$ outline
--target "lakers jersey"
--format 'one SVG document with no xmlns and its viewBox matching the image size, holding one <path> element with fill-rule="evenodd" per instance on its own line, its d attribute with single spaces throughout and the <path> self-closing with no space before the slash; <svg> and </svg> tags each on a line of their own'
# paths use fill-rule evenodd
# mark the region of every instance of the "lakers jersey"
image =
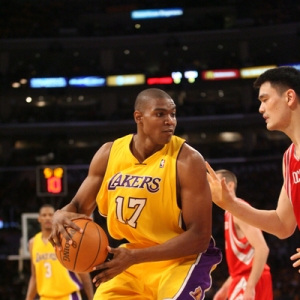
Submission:
<svg viewBox="0 0 300 300">
<path fill-rule="evenodd" d="M 170 142 L 159 151 L 154 154 L 141 163 L 133 156 L 130 149 L 130 146 L 133 136 L 132 134 L 116 140 L 112 146 L 104 179 L 97 197 L 97 202 L 100 214 L 107 217 L 107 224 L 110 235 L 115 239 L 127 239 L 134 246 L 135 242 L 140 247 L 160 244 L 182 233 L 181 222 L 181 211 L 177 205 L 176 184 L 176 163 L 181 147 L 185 141 L 179 137 L 173 136 Z"/>
<path fill-rule="evenodd" d="M 49 297 L 53 298 L 66 296 L 76 291 L 80 291 L 82 284 L 77 275 L 63 267 L 59 261 L 58 261 L 54 251 L 54 248 L 49 241 L 45 244 L 42 238 L 42 233 L 40 232 L 35 235 L 33 243 L 32 252 L 32 263 L 34 264 L 36 275 L 37 293 L 42 297 Z"/>
</svg>

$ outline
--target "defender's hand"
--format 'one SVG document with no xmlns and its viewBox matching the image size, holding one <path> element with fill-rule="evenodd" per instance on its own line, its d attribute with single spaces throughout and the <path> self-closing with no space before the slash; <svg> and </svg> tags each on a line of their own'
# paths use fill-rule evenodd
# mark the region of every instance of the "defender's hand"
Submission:
<svg viewBox="0 0 300 300">
<path fill-rule="evenodd" d="M 226 183 L 225 178 L 220 179 L 212 168 L 209 164 L 210 163 L 206 162 L 206 166 L 208 171 L 207 176 L 208 181 L 210 186 L 212 197 L 213 202 L 225 210 L 231 202 L 235 201 L 235 197 L 229 189 Z"/>
</svg>

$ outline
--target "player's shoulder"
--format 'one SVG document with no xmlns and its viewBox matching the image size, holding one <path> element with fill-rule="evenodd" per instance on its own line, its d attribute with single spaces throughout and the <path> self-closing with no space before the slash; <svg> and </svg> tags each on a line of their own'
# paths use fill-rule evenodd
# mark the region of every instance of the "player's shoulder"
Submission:
<svg viewBox="0 0 300 300">
<path fill-rule="evenodd" d="M 113 141 L 109 141 L 109 142 L 104 143 L 99 150 L 105 153 L 109 153 L 110 150 L 114 142 Z"/>
<path fill-rule="evenodd" d="M 30 253 L 32 249 L 34 244 L 37 239 L 37 235 L 40 233 L 38 233 L 32 237 L 28 240 L 28 249 Z"/>
<path fill-rule="evenodd" d="M 121 138 L 120 138 L 113 141 L 109 141 L 103 144 L 94 155 L 91 162 L 90 167 L 90 174 L 94 173 L 95 174 L 104 174 L 105 171 L 108 164 L 109 158 L 114 145 L 117 143 L 123 139 Z M 124 148 L 124 144 L 121 144 L 122 145 L 118 147 Z"/>
<path fill-rule="evenodd" d="M 195 173 L 201 172 L 206 169 L 205 162 L 203 157 L 198 150 L 186 143 L 184 144 L 183 144 L 180 152 L 177 159 L 177 163 L 178 169 L 180 172 L 184 172 L 184 170 L 188 172 Z"/>
<path fill-rule="evenodd" d="M 130 134 L 116 139 L 112 141 L 109 141 L 103 144 L 99 149 L 96 154 L 96 156 L 104 156 L 108 157 L 113 146 L 113 144 L 116 148 L 116 145 L 120 145 L 123 147 L 124 144 L 129 144 L 132 138 L 132 134 Z"/>
<path fill-rule="evenodd" d="M 203 157 L 199 151 L 187 143 L 185 142 L 182 146 L 182 148 L 179 154 L 178 159 L 181 160 L 185 161 L 188 160 L 199 160 L 203 161 Z"/>
<path fill-rule="evenodd" d="M 32 245 L 33 244 L 35 240 L 35 236 L 31 238 L 30 238 L 28 242 L 28 245 Z"/>
<path fill-rule="evenodd" d="M 104 143 L 98 150 L 95 154 L 93 158 L 93 160 L 99 160 L 97 159 L 103 160 L 103 158 L 108 158 L 111 148 L 113 144 L 113 141 L 109 141 L 109 142 Z"/>
</svg>

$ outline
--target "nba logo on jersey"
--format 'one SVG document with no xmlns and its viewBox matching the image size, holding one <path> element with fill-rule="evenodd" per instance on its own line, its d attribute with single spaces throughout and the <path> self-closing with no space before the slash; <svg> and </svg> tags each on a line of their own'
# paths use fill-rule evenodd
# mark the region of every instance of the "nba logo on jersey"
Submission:
<svg viewBox="0 0 300 300">
<path fill-rule="evenodd" d="M 160 163 L 160 166 L 158 167 L 163 168 L 165 164 L 165 160 L 163 158 Z"/>
</svg>

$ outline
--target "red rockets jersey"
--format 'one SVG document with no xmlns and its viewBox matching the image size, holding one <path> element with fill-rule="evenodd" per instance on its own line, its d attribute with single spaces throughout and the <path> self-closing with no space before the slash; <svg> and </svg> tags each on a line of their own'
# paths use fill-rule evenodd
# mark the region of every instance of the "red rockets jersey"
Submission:
<svg viewBox="0 0 300 300">
<path fill-rule="evenodd" d="M 234 226 L 233 217 L 228 211 L 225 211 L 225 251 L 226 257 L 229 273 L 232 277 L 236 277 L 236 276 L 248 273 L 249 274 L 251 270 L 253 261 L 254 253 L 254 249 L 248 241 L 246 237 L 240 238 L 238 237 Z M 269 270 L 269 266 L 265 264 L 265 270 Z"/>
<path fill-rule="evenodd" d="M 299 230 L 300 228 L 300 162 L 295 155 L 295 145 L 291 144 L 289 148 L 286 151 L 284 155 L 285 176 L 284 186 L 288 196 L 292 204 Z"/>
</svg>

